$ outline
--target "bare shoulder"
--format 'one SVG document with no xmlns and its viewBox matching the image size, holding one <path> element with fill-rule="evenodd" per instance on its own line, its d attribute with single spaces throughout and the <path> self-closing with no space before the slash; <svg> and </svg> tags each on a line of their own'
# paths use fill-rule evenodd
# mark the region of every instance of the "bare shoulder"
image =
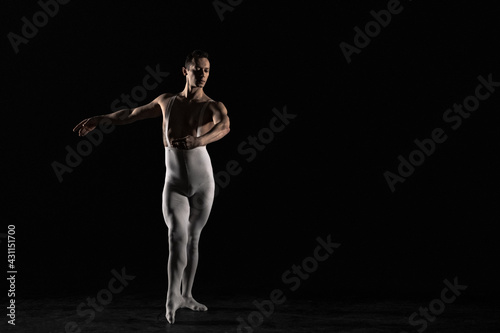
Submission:
<svg viewBox="0 0 500 333">
<path fill-rule="evenodd" d="M 167 102 L 176 94 L 168 93 L 164 93 L 160 95 L 153 100 L 152 103 L 159 105 L 163 111 L 166 109 Z"/>
<path fill-rule="evenodd" d="M 217 101 L 213 100 L 209 103 L 208 108 L 208 109 L 212 111 L 212 112 L 219 113 L 227 114 L 227 109 L 224 104 L 220 101 Z"/>
<path fill-rule="evenodd" d="M 163 103 L 167 101 L 170 98 L 174 96 L 174 94 L 170 93 L 164 93 L 160 95 L 153 101 L 156 101 L 158 103 Z"/>
</svg>

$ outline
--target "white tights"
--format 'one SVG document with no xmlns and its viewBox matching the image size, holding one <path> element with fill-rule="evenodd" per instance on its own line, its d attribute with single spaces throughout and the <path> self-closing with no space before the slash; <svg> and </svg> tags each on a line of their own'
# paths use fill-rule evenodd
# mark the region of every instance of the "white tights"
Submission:
<svg viewBox="0 0 500 333">
<path fill-rule="evenodd" d="M 183 150 L 171 147 L 165 147 L 166 176 L 162 199 L 163 216 L 168 227 L 169 255 L 167 271 L 168 275 L 168 294 L 181 294 L 186 297 L 190 297 L 198 262 L 198 245 L 201 232 L 209 217 L 214 197 L 215 186 L 211 162 L 206 146 L 202 146 L 187 150 Z"/>
</svg>

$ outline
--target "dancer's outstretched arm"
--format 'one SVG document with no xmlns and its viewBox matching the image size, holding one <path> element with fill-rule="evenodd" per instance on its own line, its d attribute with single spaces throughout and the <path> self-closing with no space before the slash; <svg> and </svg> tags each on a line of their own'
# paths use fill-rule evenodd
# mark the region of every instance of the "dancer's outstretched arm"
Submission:
<svg viewBox="0 0 500 333">
<path fill-rule="evenodd" d="M 72 130 L 78 133 L 79 136 L 84 136 L 96 128 L 101 121 L 105 119 L 109 120 L 113 125 L 123 125 L 132 123 L 139 120 L 150 118 L 158 117 L 162 115 L 162 110 L 160 104 L 161 99 L 171 96 L 171 94 L 162 94 L 148 104 L 131 109 L 124 109 L 108 114 L 95 116 L 83 120 Z"/>
</svg>

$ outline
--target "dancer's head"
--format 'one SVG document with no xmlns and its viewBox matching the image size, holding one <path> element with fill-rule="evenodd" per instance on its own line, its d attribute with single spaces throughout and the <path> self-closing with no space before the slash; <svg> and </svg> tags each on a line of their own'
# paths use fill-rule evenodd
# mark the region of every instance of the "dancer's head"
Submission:
<svg viewBox="0 0 500 333">
<path fill-rule="evenodd" d="M 210 70 L 210 63 L 208 59 L 208 53 L 204 51 L 199 50 L 195 50 L 187 55 L 184 67 L 182 69 L 183 74 L 186 78 L 188 84 L 193 87 L 203 88 L 207 82 Z"/>
</svg>

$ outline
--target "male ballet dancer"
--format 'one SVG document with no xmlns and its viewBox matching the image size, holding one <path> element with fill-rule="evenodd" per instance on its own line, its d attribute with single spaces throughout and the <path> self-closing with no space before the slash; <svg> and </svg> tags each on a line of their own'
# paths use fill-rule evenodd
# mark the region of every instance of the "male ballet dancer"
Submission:
<svg viewBox="0 0 500 333">
<path fill-rule="evenodd" d="M 230 130 L 230 123 L 224 103 L 212 101 L 203 90 L 209 76 L 210 66 L 207 53 L 196 49 L 187 56 L 182 72 L 186 79 L 185 89 L 177 94 L 166 93 L 159 96 L 149 104 L 132 109 L 123 109 L 113 113 L 92 117 L 82 121 L 72 130 L 82 136 L 95 129 L 102 119 L 106 119 L 117 125 L 129 124 L 142 119 L 163 116 L 163 138 L 165 149 L 166 177 L 162 198 L 163 213 L 168 229 L 169 253 L 167 270 L 168 276 L 168 288 L 166 300 L 166 318 L 169 323 L 174 324 L 176 310 L 180 308 L 188 308 L 195 311 L 207 311 L 207 307 L 194 299 L 191 294 L 198 261 L 198 245 L 201 232 L 208 219 L 214 197 L 215 186 L 211 162 L 205 145 L 223 138 Z"/>
</svg>

